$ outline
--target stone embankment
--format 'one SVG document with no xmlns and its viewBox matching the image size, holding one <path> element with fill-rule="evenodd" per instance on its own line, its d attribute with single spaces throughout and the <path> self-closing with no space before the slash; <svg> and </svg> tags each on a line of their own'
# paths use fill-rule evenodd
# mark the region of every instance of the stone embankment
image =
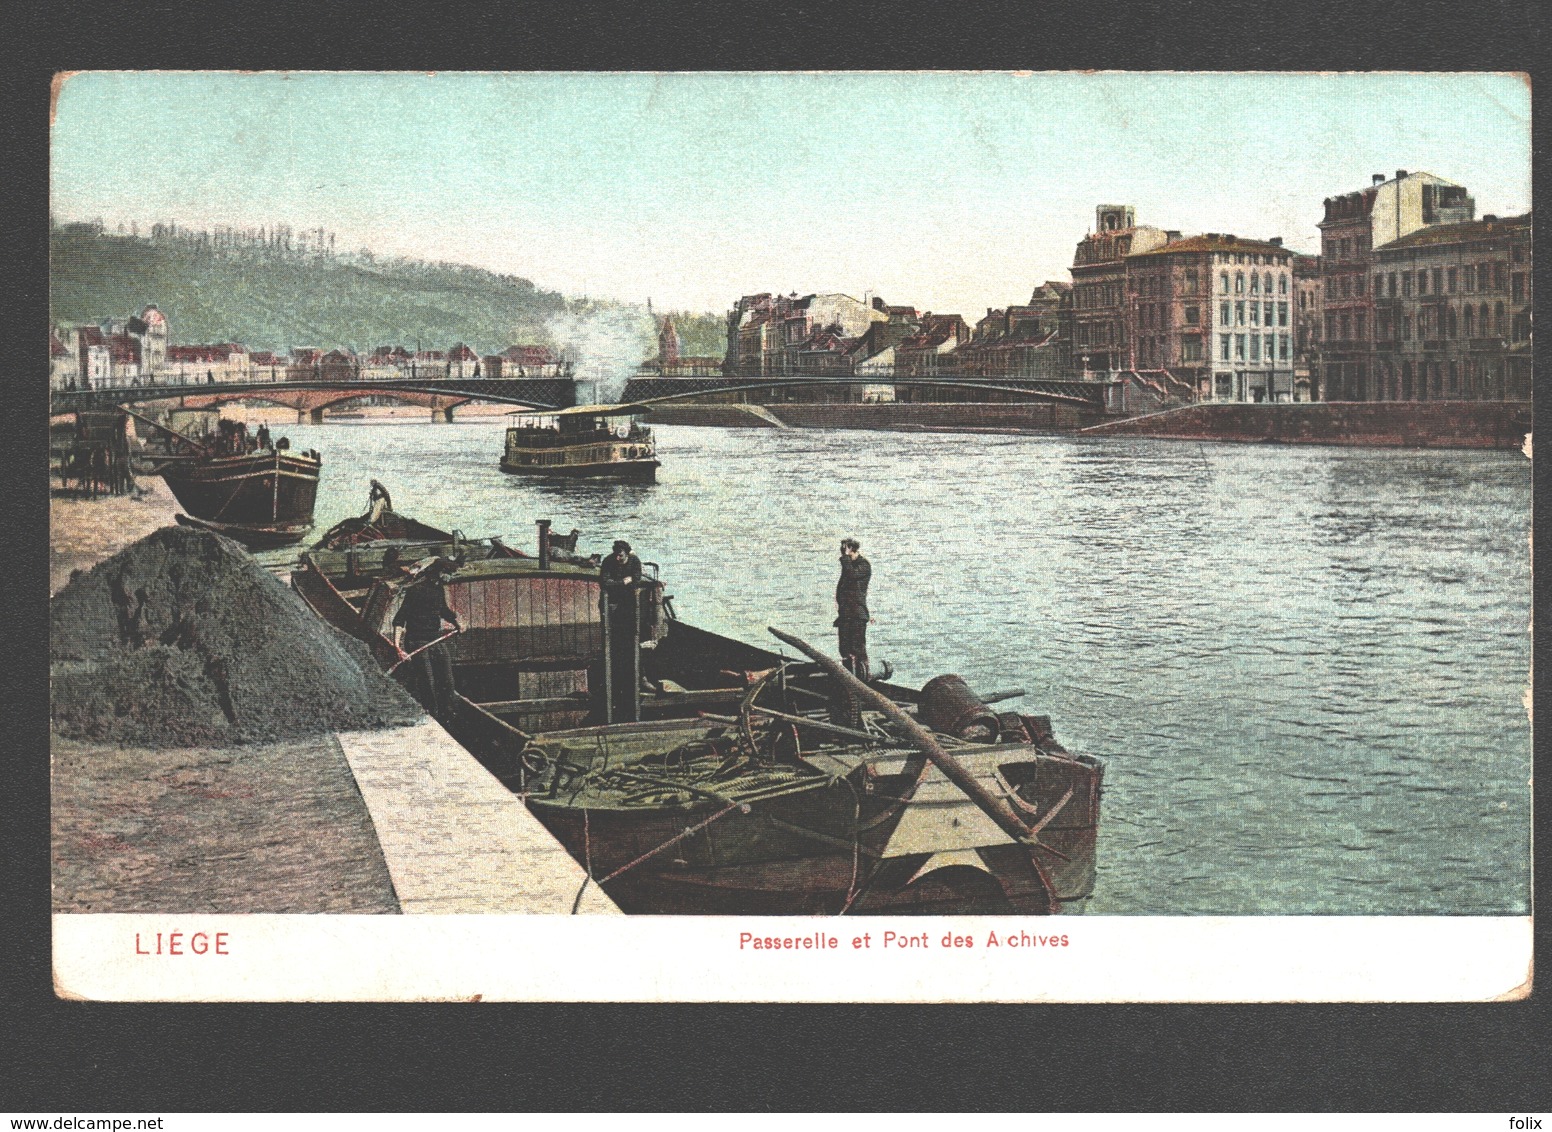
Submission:
<svg viewBox="0 0 1552 1132">
<path fill-rule="evenodd" d="M 517 799 L 485 771 L 376 666 L 365 646 L 316 618 L 292 591 L 231 540 L 193 528 L 161 527 L 108 558 L 102 550 L 120 543 L 156 510 L 110 498 L 66 510 L 76 571 L 50 602 L 53 905 L 56 912 L 370 913 L 374 912 L 569 913 L 586 876 Z M 613 903 L 589 886 L 578 911 L 615 913 Z M 86 570 L 95 531 L 100 562 Z"/>
<path fill-rule="evenodd" d="M 914 402 L 853 403 L 811 402 L 756 405 L 713 404 L 699 405 L 667 405 L 654 409 L 649 423 L 719 427 L 758 427 L 963 432 L 986 431 L 1043 433 L 1073 431 L 1095 420 L 1095 411 L 1058 403 Z"/>
<path fill-rule="evenodd" d="M 1143 436 L 1164 439 L 1207 440 L 1385 447 L 1520 449 L 1532 425 L 1531 405 L 1524 402 L 1319 402 L 1286 404 L 1200 404 L 1101 424 L 1081 431 L 1084 436 Z"/>
</svg>

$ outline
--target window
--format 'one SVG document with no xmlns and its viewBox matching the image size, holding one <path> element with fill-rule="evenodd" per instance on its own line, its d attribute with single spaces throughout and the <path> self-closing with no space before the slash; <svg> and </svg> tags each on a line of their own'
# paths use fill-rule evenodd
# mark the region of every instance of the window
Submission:
<svg viewBox="0 0 1552 1132">
<path fill-rule="evenodd" d="M 1246 325 L 1245 310 L 1245 304 L 1242 300 L 1235 303 L 1235 325 L 1242 326 Z"/>
<path fill-rule="evenodd" d="M 1289 303 L 1280 301 L 1277 305 L 1277 312 L 1278 316 L 1277 325 L 1286 327 L 1288 325 Z"/>
<path fill-rule="evenodd" d="M 1193 295 L 1197 294 L 1198 288 L 1198 274 L 1196 270 L 1188 270 L 1184 276 L 1184 293 Z"/>
<path fill-rule="evenodd" d="M 1258 335 L 1249 335 L 1250 357 L 1249 361 L 1258 362 L 1261 360 L 1261 337 Z"/>
<path fill-rule="evenodd" d="M 1424 295 L 1428 293 L 1428 276 L 1426 270 L 1419 270 L 1416 272 L 1417 290 L 1418 295 Z"/>
<path fill-rule="evenodd" d="M 1439 294 L 1443 292 L 1443 268 L 1432 268 L 1432 290 L 1435 295 Z"/>
<path fill-rule="evenodd" d="M 1521 272 L 1515 272 L 1512 277 L 1511 300 L 1516 303 L 1520 303 L 1524 300 L 1525 288 L 1525 273 Z"/>
<path fill-rule="evenodd" d="M 1457 269 L 1452 267 L 1447 270 L 1447 291 L 1454 294 L 1457 290 Z"/>
<path fill-rule="evenodd" d="M 1410 297 L 1413 293 L 1413 278 L 1411 272 L 1403 272 L 1401 275 L 1402 293 L 1403 297 Z"/>
<path fill-rule="evenodd" d="M 1476 289 L 1476 269 L 1474 265 L 1466 265 L 1463 269 L 1463 288 L 1466 293 L 1473 293 Z"/>
<path fill-rule="evenodd" d="M 1260 326 L 1260 304 L 1252 301 L 1249 305 L 1250 325 L 1255 326 Z"/>
<path fill-rule="evenodd" d="M 1245 278 L 1243 272 L 1238 272 L 1235 277 L 1235 293 L 1244 293 L 1245 287 Z"/>
<path fill-rule="evenodd" d="M 1274 305 L 1272 302 L 1265 302 L 1263 310 L 1264 325 L 1269 327 L 1273 325 Z"/>
<path fill-rule="evenodd" d="M 1355 329 L 1355 337 L 1359 340 L 1363 340 L 1366 338 L 1365 329 L 1366 317 L 1365 313 L 1360 311 L 1354 315 Z"/>
<path fill-rule="evenodd" d="M 1451 339 L 1458 337 L 1458 324 L 1456 311 L 1452 306 L 1445 311 L 1444 326 L 1445 336 Z"/>
<path fill-rule="evenodd" d="M 1350 316 L 1346 313 L 1342 313 L 1339 317 L 1341 339 L 1345 341 L 1350 340 L 1351 336 L 1351 323 Z"/>
<path fill-rule="evenodd" d="M 1417 337 L 1421 340 L 1428 340 L 1431 326 L 1431 321 L 1428 309 L 1423 309 L 1418 313 L 1417 328 Z"/>
<path fill-rule="evenodd" d="M 1413 321 L 1411 315 L 1403 316 L 1403 339 L 1410 341 L 1413 337 Z"/>
<path fill-rule="evenodd" d="M 1342 238 L 1340 242 L 1340 254 L 1343 259 L 1349 258 L 1350 254 L 1351 242 L 1350 238 Z"/>
<path fill-rule="evenodd" d="M 1250 293 L 1255 294 L 1259 293 L 1260 289 L 1260 276 L 1253 271 L 1250 275 Z"/>
<path fill-rule="evenodd" d="M 1226 294 L 1229 292 L 1229 277 L 1227 273 L 1220 273 L 1220 289 L 1221 293 Z"/>
<path fill-rule="evenodd" d="M 1275 335 L 1267 334 L 1264 338 L 1264 356 L 1266 364 L 1272 364 L 1274 360 Z"/>
<path fill-rule="evenodd" d="M 1465 335 L 1469 338 L 1474 336 L 1475 326 L 1475 308 L 1469 304 L 1464 307 L 1464 323 Z"/>
<path fill-rule="evenodd" d="M 1498 263 L 1494 265 L 1494 271 L 1495 289 L 1500 291 L 1506 290 L 1506 265 L 1502 263 Z"/>
<path fill-rule="evenodd" d="M 1362 273 L 1354 277 L 1354 289 L 1356 294 L 1361 295 L 1364 293 L 1366 276 Z"/>
<path fill-rule="evenodd" d="M 1449 392 L 1454 393 L 1458 392 L 1459 382 L 1458 363 L 1451 361 L 1449 364 Z"/>
<path fill-rule="evenodd" d="M 1272 276 L 1269 272 L 1264 274 L 1263 278 L 1264 286 L 1264 290 L 1267 295 L 1272 294 L 1273 285 Z M 1267 257 L 1269 262 L 1271 257 Z"/>
<path fill-rule="evenodd" d="M 1484 337 L 1489 333 L 1490 317 L 1490 311 L 1489 306 L 1485 301 L 1480 305 L 1479 312 L 1479 324 L 1480 332 Z"/>
<path fill-rule="evenodd" d="M 1285 361 L 1289 360 L 1290 354 L 1290 339 L 1288 335 L 1283 334 L 1279 336 L 1279 359 Z"/>
<path fill-rule="evenodd" d="M 1235 337 L 1235 358 L 1238 360 L 1244 360 L 1246 355 L 1246 336 L 1238 333 Z"/>
<path fill-rule="evenodd" d="M 1181 356 L 1183 361 L 1202 361 L 1202 347 L 1200 338 L 1194 335 L 1181 337 Z"/>
<path fill-rule="evenodd" d="M 1230 335 L 1226 334 L 1220 334 L 1220 355 L 1222 361 L 1230 361 Z"/>
<path fill-rule="evenodd" d="M 1200 308 L 1195 306 L 1189 306 L 1184 309 L 1184 319 L 1186 324 L 1191 325 L 1198 325 L 1200 321 Z"/>
<path fill-rule="evenodd" d="M 1395 297 L 1397 293 L 1397 280 L 1396 273 L 1392 272 L 1387 275 L 1387 289 L 1389 297 Z"/>
<path fill-rule="evenodd" d="M 1503 302 L 1495 303 L 1494 318 L 1495 333 L 1502 335 L 1506 332 L 1507 324 L 1505 317 L 1505 306 Z"/>
<path fill-rule="evenodd" d="M 1219 321 L 1220 325 L 1226 326 L 1231 323 L 1231 314 L 1229 302 L 1225 301 L 1220 303 L 1219 314 Z"/>
<path fill-rule="evenodd" d="M 1286 274 L 1280 274 L 1278 278 L 1279 286 L 1279 293 L 1284 294 L 1288 294 L 1288 278 Z"/>
<path fill-rule="evenodd" d="M 1329 340 L 1336 338 L 1336 315 L 1328 311 L 1325 316 L 1325 322 L 1326 338 Z"/>
</svg>

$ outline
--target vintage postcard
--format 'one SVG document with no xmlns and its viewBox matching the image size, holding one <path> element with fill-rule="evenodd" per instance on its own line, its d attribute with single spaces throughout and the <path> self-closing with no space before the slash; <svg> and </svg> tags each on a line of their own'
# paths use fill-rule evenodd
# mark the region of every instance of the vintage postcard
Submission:
<svg viewBox="0 0 1552 1132">
<path fill-rule="evenodd" d="M 1483 1001 L 1527 996 L 1531 983 L 1531 608 L 1532 208 L 1529 80 L 1500 73 L 353 73 L 83 72 L 58 75 L 52 90 L 49 387 L 52 905 L 56 994 L 88 1000 Z"/>
</svg>

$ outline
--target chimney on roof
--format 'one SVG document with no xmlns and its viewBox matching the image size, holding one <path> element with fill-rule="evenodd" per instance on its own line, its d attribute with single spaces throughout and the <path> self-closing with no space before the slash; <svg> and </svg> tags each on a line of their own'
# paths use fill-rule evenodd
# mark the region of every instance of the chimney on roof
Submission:
<svg viewBox="0 0 1552 1132">
<path fill-rule="evenodd" d="M 1404 179 L 1408 176 L 1408 172 L 1403 169 L 1398 169 L 1396 172 L 1396 179 L 1399 181 Z"/>
<path fill-rule="evenodd" d="M 1283 238 L 1279 236 L 1277 237 L 1272 237 L 1268 242 L 1274 246 L 1281 247 L 1283 243 Z"/>
<path fill-rule="evenodd" d="M 1378 185 L 1383 183 L 1386 179 L 1383 173 L 1376 173 L 1372 174 L 1372 185 Z"/>
</svg>

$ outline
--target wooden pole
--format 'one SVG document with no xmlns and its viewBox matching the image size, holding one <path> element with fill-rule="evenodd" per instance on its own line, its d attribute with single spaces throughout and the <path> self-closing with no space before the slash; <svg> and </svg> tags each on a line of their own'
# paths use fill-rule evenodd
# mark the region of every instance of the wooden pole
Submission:
<svg viewBox="0 0 1552 1132">
<path fill-rule="evenodd" d="M 905 731 L 910 741 L 1005 832 L 1018 843 L 1031 846 L 1037 843 L 1030 829 L 1006 802 L 987 791 L 956 759 L 945 751 L 919 723 L 904 712 L 891 700 L 849 672 L 839 663 L 793 635 L 768 627 L 774 636 L 813 659 L 833 677 L 882 712 Z"/>
</svg>

